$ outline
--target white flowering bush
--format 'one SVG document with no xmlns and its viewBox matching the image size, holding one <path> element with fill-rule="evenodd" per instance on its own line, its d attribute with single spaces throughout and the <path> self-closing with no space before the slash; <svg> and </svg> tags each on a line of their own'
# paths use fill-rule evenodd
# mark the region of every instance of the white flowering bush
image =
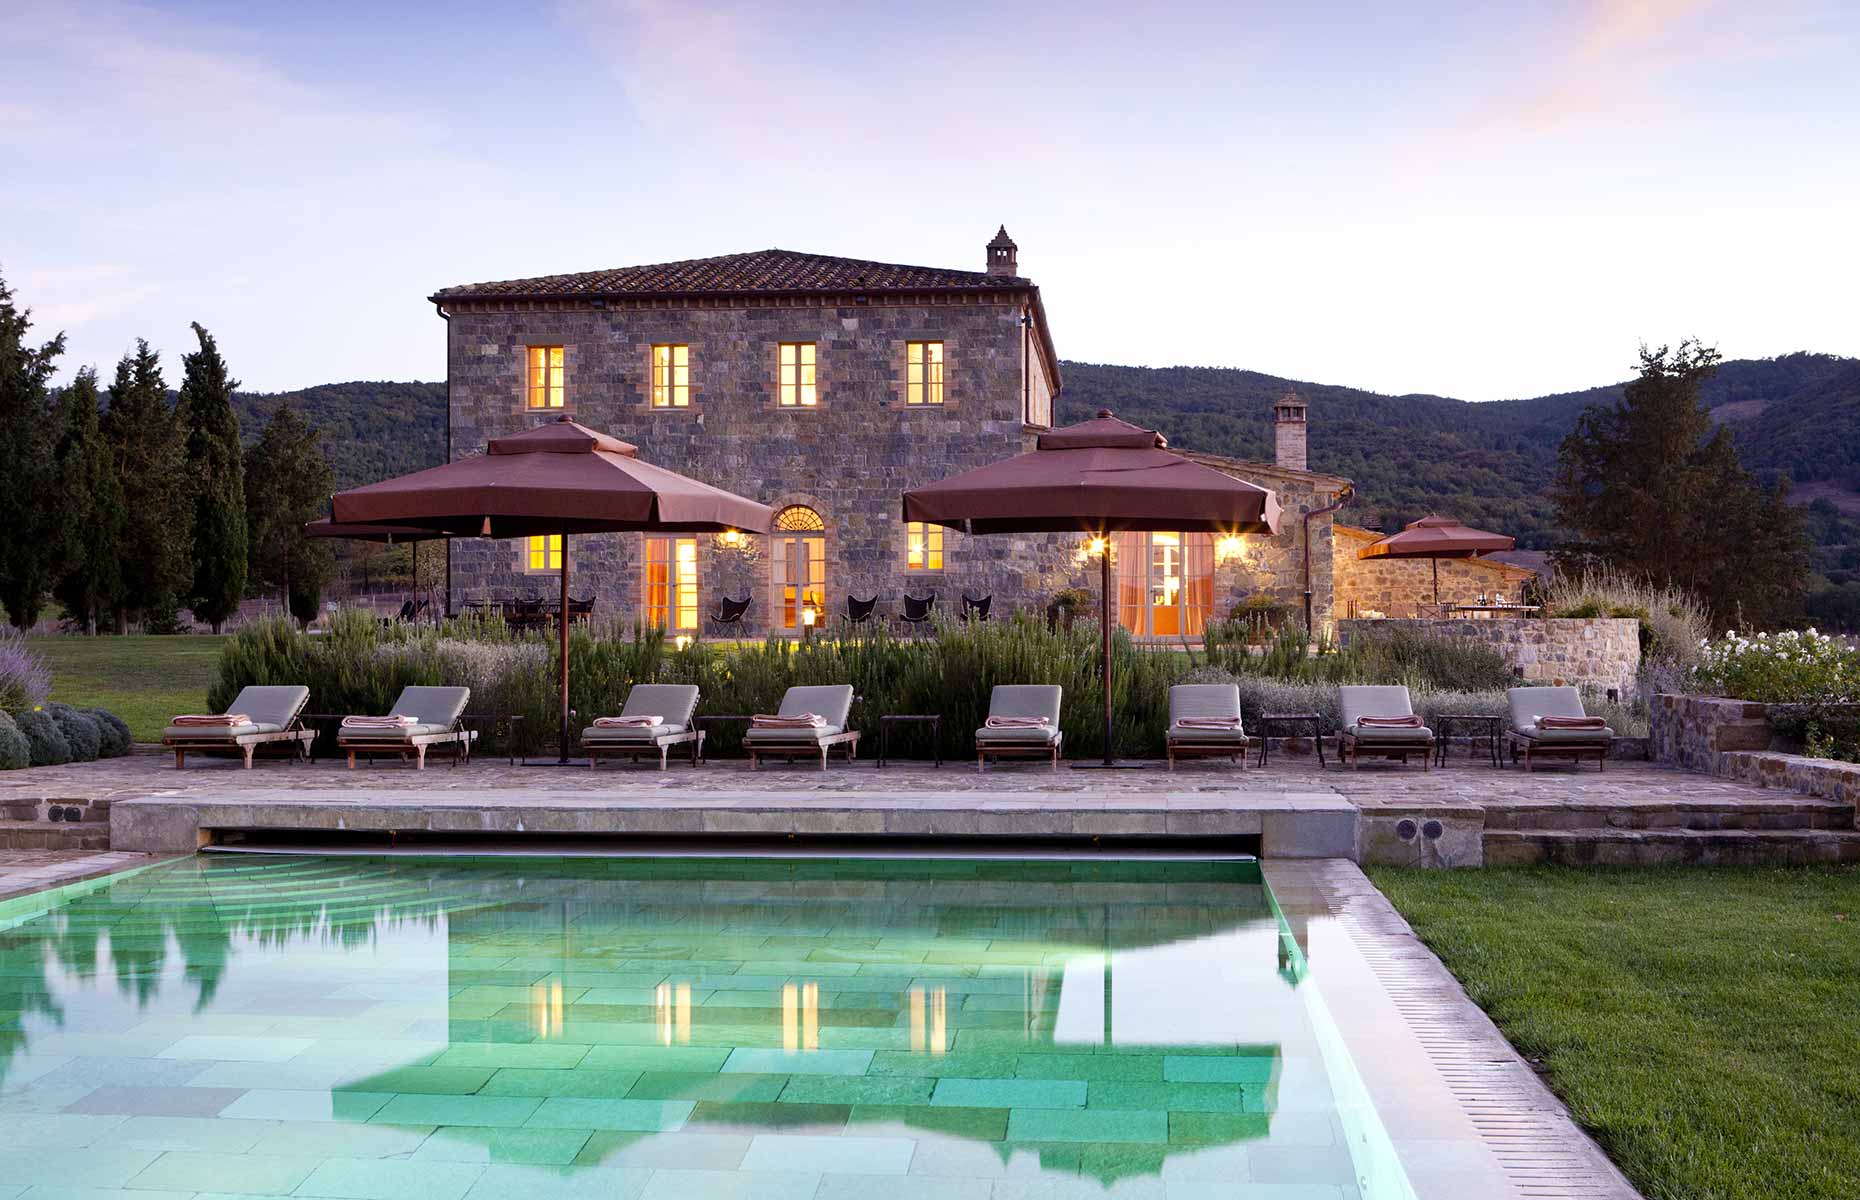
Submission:
<svg viewBox="0 0 1860 1200">
<path fill-rule="evenodd" d="M 1860 701 L 1860 652 L 1841 640 L 1812 630 L 1746 635 L 1733 631 L 1701 643 L 1702 661 L 1693 674 L 1692 687 L 1698 692 L 1769 704 L 1840 704 Z"/>
</svg>

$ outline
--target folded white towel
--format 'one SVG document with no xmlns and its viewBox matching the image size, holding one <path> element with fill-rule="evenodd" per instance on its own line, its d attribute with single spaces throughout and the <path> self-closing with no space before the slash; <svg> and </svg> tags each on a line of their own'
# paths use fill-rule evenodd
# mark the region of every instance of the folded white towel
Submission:
<svg viewBox="0 0 1860 1200">
<path fill-rule="evenodd" d="M 663 716 L 651 715 L 649 716 L 622 716 L 597 718 L 593 723 L 596 728 L 643 728 L 655 726 L 663 723 Z"/>
<path fill-rule="evenodd" d="M 341 723 L 343 728 L 368 730 L 373 729 L 387 730 L 402 729 L 420 723 L 416 717 L 398 714 L 386 716 L 351 715 L 344 717 Z"/>
<path fill-rule="evenodd" d="M 252 718 L 246 714 L 188 714 L 172 717 L 171 724 L 178 727 L 199 726 L 236 726 L 253 724 Z"/>
<path fill-rule="evenodd" d="M 1240 717 L 1209 717 L 1207 718 L 1182 718 L 1176 722 L 1177 726 L 1186 729 L 1209 730 L 1239 730 L 1242 723 Z"/>
<path fill-rule="evenodd" d="M 1030 729 L 1043 728 L 1051 725 L 1047 717 L 1030 717 L 992 716 L 986 718 L 985 727 L 997 729 Z"/>
<path fill-rule="evenodd" d="M 792 716 L 761 714 L 752 716 L 751 728 L 774 729 L 791 729 L 824 728 L 827 723 L 824 717 L 817 714 L 808 713 Z"/>
<path fill-rule="evenodd" d="M 1423 723 L 1419 715 L 1408 715 L 1360 716 L 1357 721 L 1358 726 L 1364 728 L 1421 728 Z"/>
<path fill-rule="evenodd" d="M 1606 728 L 1606 721 L 1603 717 L 1575 716 L 1546 716 L 1537 717 L 1535 724 L 1541 729 L 1586 730 L 1600 730 Z"/>
</svg>

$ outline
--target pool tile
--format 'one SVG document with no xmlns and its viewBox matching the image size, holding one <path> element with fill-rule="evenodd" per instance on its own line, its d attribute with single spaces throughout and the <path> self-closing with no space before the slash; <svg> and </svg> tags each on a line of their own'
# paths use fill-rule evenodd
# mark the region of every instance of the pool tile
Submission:
<svg viewBox="0 0 1860 1200">
<path fill-rule="evenodd" d="M 646 1071 L 650 1070 L 712 1072 L 720 1070 L 731 1052 L 728 1048 L 703 1046 L 597 1045 L 588 1050 L 582 1068 Z"/>
<path fill-rule="evenodd" d="M 302 1155 L 183 1153 L 164 1153 L 151 1165 L 134 1177 L 133 1186 L 139 1188 L 275 1195 L 291 1194 L 325 1160 Z"/>
<path fill-rule="evenodd" d="M 623 1098 L 640 1078 L 640 1072 L 591 1069 L 584 1066 L 568 1070 L 550 1069 L 506 1068 L 497 1070 L 479 1091 L 481 1095 L 542 1097 L 562 1095 L 596 1098 Z"/>
<path fill-rule="evenodd" d="M 645 1169 L 609 1169 L 578 1167 L 571 1170 L 560 1170 L 530 1165 L 494 1164 L 487 1167 L 467 1196 L 467 1200 L 639 1200 L 652 1173 Z"/>
<path fill-rule="evenodd" d="M 1162 1110 L 1180 1112 L 1236 1113 L 1247 1111 L 1245 1085 L 1231 1083 L 1093 1082 L 1088 1085 L 1087 1107 L 1096 1108 Z"/>
<path fill-rule="evenodd" d="M 337 1158 L 324 1160 L 295 1191 L 296 1196 L 337 1198 L 341 1200 L 461 1200 L 480 1178 L 484 1168 L 476 1164 L 443 1162 Z"/>
<path fill-rule="evenodd" d="M 678 1169 L 662 1169 L 654 1172 L 639 1200 L 812 1200 L 821 1182 L 817 1174 L 784 1171 L 736 1171 L 726 1172 Z"/>
<path fill-rule="evenodd" d="M 1023 1108 L 1012 1111 L 1008 1134 L 1011 1141 L 1163 1143 L 1169 1139 L 1168 1114 L 1153 1111 L 1096 1109 L 1037 1109 Z"/>
<path fill-rule="evenodd" d="M 687 1099 L 697 1101 L 724 1101 L 747 1102 L 771 1101 L 782 1095 L 790 1080 L 787 1075 L 762 1075 L 742 1073 L 644 1072 L 624 1095 L 637 1099 Z"/>
<path fill-rule="evenodd" d="M 251 1150 L 273 1127 L 270 1123 L 259 1121 L 234 1121 L 195 1117 L 138 1116 L 130 1118 L 110 1132 L 110 1144 L 143 1149 L 194 1151 L 237 1154 Z"/>
<path fill-rule="evenodd" d="M 0 1200 L 127 1200 L 193 1200 L 200 1194 L 189 1191 L 164 1191 L 137 1189 L 133 1191 L 77 1185 L 37 1184 L 28 1186 L 0 1185 Z M 208 1200 L 220 1200 L 216 1196 Z"/>
<path fill-rule="evenodd" d="M 97 1087 L 80 1100 L 65 1107 L 65 1112 L 82 1113 L 211 1117 L 244 1095 L 242 1090 L 204 1087 L 129 1087 Z"/>
<path fill-rule="evenodd" d="M 1015 1074 L 1021 1078 L 1040 1079 L 1064 1079 L 1094 1081 L 1162 1081 L 1164 1060 L 1162 1055 L 1022 1053 L 1016 1056 Z"/>
<path fill-rule="evenodd" d="M 527 1122 L 530 1127 L 634 1131 L 673 1131 L 681 1128 L 695 1107 L 693 1102 L 621 1099 L 597 1099 L 570 1097 L 552 1097 L 544 1100 Z"/>
<path fill-rule="evenodd" d="M 38 1148 L 51 1150 L 77 1148 L 100 1143 L 109 1144 L 108 1132 L 120 1126 L 128 1117 L 121 1115 L 21 1112 L 0 1117 L 0 1129 L 3 1133 L 5 1149 L 13 1151 Z"/>
<path fill-rule="evenodd" d="M 414 1160 L 568 1166 L 574 1162 L 591 1135 L 590 1129 L 521 1129 L 453 1126 L 437 1130 L 425 1140 L 414 1154 Z"/>
<path fill-rule="evenodd" d="M 1087 1084 L 1073 1080 L 1039 1079 L 980 1079 L 943 1077 L 938 1083 L 929 1102 L 934 1106 L 1058 1109 L 1083 1107 L 1086 1103 Z"/>
<path fill-rule="evenodd" d="M 20 1150 L 7 1146 L 0 1150 L 0 1179 L 12 1184 L 81 1185 L 104 1187 L 120 1186 L 135 1177 L 163 1155 L 160 1151 L 122 1147 L 100 1146 L 71 1150 L 36 1149 Z"/>
<path fill-rule="evenodd" d="M 741 1165 L 744 1171 L 798 1171 L 820 1173 L 883 1175 L 902 1175 L 908 1171 L 915 1142 L 908 1138 L 882 1137 L 765 1134 L 754 1137 Z"/>
<path fill-rule="evenodd" d="M 514 1067 L 568 1069 L 577 1066 L 589 1053 L 589 1047 L 582 1044 L 547 1042 L 543 1043 L 467 1043 L 454 1045 L 439 1055 L 431 1065 L 439 1067 L 492 1068 Z"/>
<path fill-rule="evenodd" d="M 872 1057 L 870 1075 L 883 1075 L 982 1078 L 1011 1078 L 1015 1076 L 1016 1056 L 1009 1054 L 971 1054 L 957 1053 L 938 1055 L 904 1051 L 878 1051 Z"/>
<path fill-rule="evenodd" d="M 372 1092 L 435 1094 L 472 1094 L 480 1090 L 495 1072 L 492 1067 L 438 1066 L 411 1066 L 384 1070 L 355 1081 L 358 1090 Z"/>
<path fill-rule="evenodd" d="M 876 1196 L 888 1200 L 990 1200 L 995 1181 L 988 1178 L 957 1179 L 916 1176 L 829 1174 L 823 1175 L 813 1200 L 873 1200 Z"/>
<path fill-rule="evenodd" d="M 689 1120 L 689 1127 L 707 1131 L 748 1133 L 752 1135 L 774 1129 L 805 1129 L 811 1132 L 838 1132 L 845 1127 L 852 1106 L 843 1104 L 816 1104 L 761 1102 L 738 1103 L 705 1101 L 697 1104 Z"/>
<path fill-rule="evenodd" d="M 158 1057 L 172 1059 L 223 1061 L 280 1062 L 289 1060 L 311 1047 L 316 1039 L 270 1036 L 188 1035 L 173 1042 L 159 1053 Z"/>
<path fill-rule="evenodd" d="M 724 1072 L 739 1072 L 763 1074 L 863 1075 L 872 1063 L 874 1052 L 870 1050 L 825 1050 L 791 1053 L 780 1050 L 740 1047 L 731 1052 L 721 1068 Z"/>
<path fill-rule="evenodd" d="M 911 1131 L 934 1132 L 973 1140 L 999 1141 L 1005 1138 L 1010 1110 L 1003 1108 L 934 1107 L 925 1105 L 855 1105 L 851 1115 L 852 1126 L 863 1131 L 878 1133 L 877 1126 L 901 1126 Z"/>
<path fill-rule="evenodd" d="M 648 1168 L 662 1167 L 713 1170 L 733 1170 L 740 1164 L 749 1147 L 750 1137 L 738 1134 L 697 1132 L 687 1129 L 679 1132 L 657 1134 L 638 1132 L 595 1131 L 576 1159 L 576 1164 L 609 1167 Z"/>
<path fill-rule="evenodd" d="M 353 1092 L 315 1090 L 251 1089 L 221 1111 L 218 1115 L 223 1118 L 270 1120 L 333 1121 L 365 1121 L 394 1097 L 387 1093 Z"/>
<path fill-rule="evenodd" d="M 356 1158 L 385 1158 L 406 1155 L 416 1150 L 434 1130 L 432 1126 L 394 1126 L 335 1121 L 285 1121 L 279 1123 L 253 1147 L 253 1153 L 287 1156 L 298 1155 Z"/>
<path fill-rule="evenodd" d="M 522 1126 L 543 1102 L 537 1098 L 475 1095 L 427 1095 L 409 1094 L 396 1096 L 370 1118 L 370 1123 L 410 1125 L 452 1125 L 502 1127 Z"/>
<path fill-rule="evenodd" d="M 1262 1084 L 1271 1080 L 1275 1069 L 1275 1059 L 1263 1056 L 1188 1056 L 1172 1054 L 1164 1057 L 1164 1080 L 1175 1083 L 1197 1082 L 1204 1083 L 1229 1082 Z"/>
<path fill-rule="evenodd" d="M 1171 1143 L 1227 1144 L 1232 1142 L 1267 1138 L 1271 1131 L 1271 1119 L 1264 1114 L 1244 1113 L 1171 1111 L 1168 1115 L 1168 1132 Z"/>
<path fill-rule="evenodd" d="M 858 1105 L 904 1105 L 927 1104 L 937 1081 L 929 1077 L 869 1076 L 793 1076 L 780 1091 L 779 1098 L 782 1103 L 844 1103 Z"/>
</svg>

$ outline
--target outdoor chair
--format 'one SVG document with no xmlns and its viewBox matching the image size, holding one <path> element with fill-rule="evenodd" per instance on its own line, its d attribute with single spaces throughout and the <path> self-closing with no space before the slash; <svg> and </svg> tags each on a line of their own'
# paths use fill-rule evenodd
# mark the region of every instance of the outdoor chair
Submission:
<svg viewBox="0 0 1860 1200">
<path fill-rule="evenodd" d="M 472 692 L 467 687 L 407 686 L 393 704 L 388 717 L 349 716 L 344 719 L 337 738 L 339 748 L 347 752 L 348 765 L 353 770 L 358 754 L 392 753 L 415 761 L 416 769 L 423 769 L 427 750 L 434 745 L 451 744 L 457 749 L 455 763 L 469 760 L 471 746 L 478 732 L 463 728 L 462 718 Z"/>
<path fill-rule="evenodd" d="M 1020 757 L 1049 758 L 1053 771 L 1057 772 L 1063 737 L 1059 724 L 1063 691 L 1058 685 L 998 685 L 993 688 L 987 721 L 975 734 L 978 772 L 982 771 L 988 758 Z"/>
<path fill-rule="evenodd" d="M 743 738 L 743 746 L 748 753 L 752 770 L 758 768 L 761 757 L 797 758 L 818 755 L 822 772 L 826 771 L 830 749 L 835 746 L 844 746 L 848 762 L 855 758 L 860 732 L 846 729 L 854 694 L 850 684 L 789 687 L 773 717 L 755 717 Z"/>
<path fill-rule="evenodd" d="M 936 597 L 935 592 L 921 598 L 911 596 L 906 592 L 902 597 L 903 609 L 899 619 L 906 624 L 920 628 L 927 627 L 932 618 Z"/>
<path fill-rule="evenodd" d="M 846 617 L 850 624 L 864 624 L 872 619 L 878 604 L 877 594 L 866 600 L 860 600 L 848 594 L 846 601 Z"/>
<path fill-rule="evenodd" d="M 1170 690 L 1170 725 L 1166 734 L 1166 753 L 1169 770 L 1173 771 L 1177 758 L 1225 756 L 1244 766 L 1246 752 L 1254 743 L 1243 731 L 1239 688 L 1232 684 L 1173 685 Z"/>
<path fill-rule="evenodd" d="M 592 616 L 595 604 L 595 598 L 591 596 L 584 600 L 577 600 L 570 596 L 568 609 L 570 621 L 586 619 Z"/>
<path fill-rule="evenodd" d="M 1428 770 L 1435 741 L 1433 733 L 1414 716 L 1409 690 L 1404 686 L 1344 686 L 1339 689 L 1342 731 L 1339 736 L 1338 757 L 1356 769 L 1363 755 L 1399 759 L 1405 764 L 1411 755 L 1420 754 L 1424 770 Z M 1411 723 L 1384 724 L 1403 721 Z"/>
<path fill-rule="evenodd" d="M 967 621 L 971 619 L 984 622 L 988 620 L 992 599 L 992 595 L 974 599 L 965 593 L 962 596 L 962 620 Z"/>
<path fill-rule="evenodd" d="M 1603 772 L 1615 733 L 1601 718 L 1587 717 L 1578 688 L 1568 687 L 1515 687 L 1507 690 L 1510 727 L 1504 737 L 1514 763 L 1521 759 L 1527 772 L 1533 769 L 1535 758 L 1566 758 L 1578 767 L 1584 756 L 1593 756 Z"/>
<path fill-rule="evenodd" d="M 701 757 L 704 732 L 692 728 L 693 715 L 700 697 L 697 685 L 670 684 L 639 684 L 631 688 L 619 717 L 597 721 L 581 732 L 581 748 L 589 757 L 591 770 L 601 757 L 628 756 L 636 763 L 642 755 L 657 751 L 662 771 L 666 769 L 669 747 L 688 744 L 691 764 L 695 769 Z"/>
<path fill-rule="evenodd" d="M 226 713 L 195 716 L 178 716 L 164 731 L 161 743 L 174 751 L 176 769 L 183 769 L 188 752 L 236 751 L 242 754 L 245 768 L 250 769 L 259 745 L 288 743 L 293 759 L 307 754 L 316 734 L 302 725 L 301 715 L 310 695 L 307 687 L 296 685 L 267 686 L 246 686 L 235 698 Z M 244 721 L 232 721 L 232 717 L 244 717 Z"/>
<path fill-rule="evenodd" d="M 751 605 L 752 597 L 745 597 L 740 601 L 725 597 L 720 599 L 718 609 L 711 614 L 711 619 L 716 625 L 733 626 L 740 624 Z"/>
</svg>

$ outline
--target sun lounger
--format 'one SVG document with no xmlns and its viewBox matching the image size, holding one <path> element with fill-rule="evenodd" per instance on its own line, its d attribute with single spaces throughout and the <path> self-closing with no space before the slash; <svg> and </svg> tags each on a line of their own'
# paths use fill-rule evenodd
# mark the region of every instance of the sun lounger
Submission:
<svg viewBox="0 0 1860 1200">
<path fill-rule="evenodd" d="M 1057 770 L 1063 737 L 1059 724 L 1063 689 L 1054 685 L 997 685 L 992 691 L 987 721 L 975 734 L 978 772 L 984 769 L 987 758 L 1020 757 L 1049 758 L 1053 771 Z"/>
<path fill-rule="evenodd" d="M 239 751 L 248 770 L 252 766 L 255 752 L 260 745 L 288 743 L 293 758 L 307 753 L 316 731 L 303 728 L 300 717 L 310 695 L 307 687 L 296 685 L 248 686 L 237 695 L 227 713 L 175 718 L 176 723 L 166 727 L 161 742 L 174 751 L 176 769 L 183 768 L 188 752 Z M 238 715 L 247 718 L 235 724 L 229 719 Z"/>
<path fill-rule="evenodd" d="M 1535 759 L 1561 757 L 1578 766 L 1584 756 L 1593 756 L 1603 771 L 1615 733 L 1599 718 L 1587 718 L 1578 688 L 1567 687 L 1518 687 L 1507 690 L 1510 724 L 1505 736 L 1514 763 L 1521 759 L 1527 772 L 1533 769 Z"/>
<path fill-rule="evenodd" d="M 844 746 L 847 760 L 855 758 L 860 732 L 846 729 L 854 692 L 849 684 L 789 687 L 776 714 L 768 714 L 778 720 L 753 719 L 743 739 L 743 747 L 748 751 L 752 769 L 758 769 L 761 757 L 811 757 L 818 754 L 822 772 L 826 770 L 829 752 L 833 746 Z M 802 720 L 809 715 L 818 719 L 813 721 Z"/>
<path fill-rule="evenodd" d="M 350 769 L 355 767 L 357 754 L 390 753 L 413 758 L 417 769 L 423 769 L 427 748 L 448 743 L 456 748 L 458 761 L 468 760 L 477 732 L 463 728 L 462 717 L 470 697 L 469 687 L 411 686 L 404 688 L 386 717 L 345 718 L 338 732 L 338 746 L 346 752 Z M 394 723 L 394 717 L 407 718 Z"/>
<path fill-rule="evenodd" d="M 1339 758 L 1355 768 L 1363 755 L 1401 759 L 1404 764 L 1411 755 L 1420 754 L 1424 770 L 1428 769 L 1435 742 L 1433 733 L 1414 716 L 1408 688 L 1401 686 L 1367 686 L 1354 685 L 1340 687 L 1341 731 L 1339 738 Z"/>
<path fill-rule="evenodd" d="M 657 749 L 661 770 L 666 770 L 669 747 L 688 744 L 693 768 L 699 763 L 704 733 L 692 728 L 692 719 L 700 694 L 696 685 L 662 684 L 641 684 L 633 686 L 618 717 L 599 720 L 581 732 L 581 745 L 593 768 L 601 757 L 629 756 L 635 761 Z"/>
<path fill-rule="evenodd" d="M 1242 728 L 1239 688 L 1232 684 L 1173 685 L 1170 690 L 1170 725 L 1166 735 L 1166 753 L 1169 769 L 1174 770 L 1177 758 L 1225 756 L 1244 766 L 1245 751 L 1253 744 Z"/>
</svg>

